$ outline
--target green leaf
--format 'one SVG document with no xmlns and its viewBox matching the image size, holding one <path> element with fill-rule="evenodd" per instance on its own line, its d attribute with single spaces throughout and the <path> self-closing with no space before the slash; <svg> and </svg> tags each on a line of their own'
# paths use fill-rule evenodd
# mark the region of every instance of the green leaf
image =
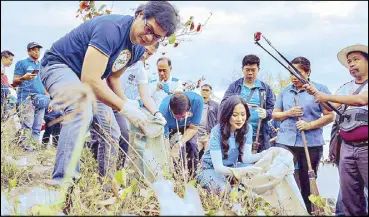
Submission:
<svg viewBox="0 0 369 217">
<path fill-rule="evenodd" d="M 125 187 L 126 187 L 127 183 L 126 182 L 126 171 L 124 170 L 119 170 L 118 172 L 117 170 L 114 176 L 114 177 L 117 182 Z"/>
<path fill-rule="evenodd" d="M 238 197 L 239 197 L 239 193 L 237 188 L 233 188 L 230 194 L 230 197 L 233 202 L 237 201 Z"/>
<path fill-rule="evenodd" d="M 100 12 L 107 6 L 104 4 L 100 6 L 98 10 L 98 12 Z"/>
<path fill-rule="evenodd" d="M 132 179 L 130 182 L 130 184 L 132 188 L 132 192 L 137 192 L 138 190 L 138 183 L 136 179 Z"/>
<path fill-rule="evenodd" d="M 176 39 L 176 35 L 174 34 L 172 34 L 169 38 L 169 44 L 173 44 L 174 43 Z"/>
<path fill-rule="evenodd" d="M 192 23 L 192 22 L 193 21 L 189 20 L 184 24 L 186 28 L 188 26 Z"/>
<path fill-rule="evenodd" d="M 133 192 L 132 186 L 129 187 L 124 189 L 123 190 L 122 196 L 121 194 L 120 197 L 122 200 L 125 199 L 125 198 L 128 194 Z"/>
<path fill-rule="evenodd" d="M 217 213 L 213 210 L 208 210 L 207 212 L 206 210 L 204 214 L 207 216 L 213 216 Z"/>
<path fill-rule="evenodd" d="M 197 180 L 195 179 L 190 181 L 189 180 L 189 184 L 195 187 L 196 187 Z"/>
<path fill-rule="evenodd" d="M 10 188 L 12 188 L 16 187 L 17 183 L 17 178 L 16 178 L 9 180 L 9 184 Z"/>
</svg>

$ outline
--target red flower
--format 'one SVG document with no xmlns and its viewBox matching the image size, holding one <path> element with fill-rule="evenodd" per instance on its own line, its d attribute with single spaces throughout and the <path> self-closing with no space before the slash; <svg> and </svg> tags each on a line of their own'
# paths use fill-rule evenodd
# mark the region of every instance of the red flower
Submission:
<svg viewBox="0 0 369 217">
<path fill-rule="evenodd" d="M 256 32 L 254 35 L 254 39 L 255 41 L 259 41 L 261 38 L 261 32 Z"/>
</svg>

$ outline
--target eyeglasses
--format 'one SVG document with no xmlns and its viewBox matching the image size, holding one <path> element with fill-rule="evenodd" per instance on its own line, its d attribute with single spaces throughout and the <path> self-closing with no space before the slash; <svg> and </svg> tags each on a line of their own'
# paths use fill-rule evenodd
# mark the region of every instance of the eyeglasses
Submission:
<svg viewBox="0 0 369 217">
<path fill-rule="evenodd" d="M 203 89 L 200 91 L 206 92 L 210 92 L 210 90 L 208 89 Z"/>
<path fill-rule="evenodd" d="M 178 115 L 174 114 L 171 108 L 170 107 L 169 105 L 169 109 L 174 118 L 178 120 L 182 120 L 186 118 L 187 117 L 189 117 L 189 114 L 188 114 L 190 110 L 190 108 L 188 109 L 189 110 L 184 113 L 185 114 Z"/>
<path fill-rule="evenodd" d="M 163 37 L 154 33 L 154 31 L 153 27 L 148 24 L 147 23 L 147 19 L 144 19 L 144 25 L 145 23 L 144 29 L 145 33 L 153 36 L 153 38 L 151 42 L 154 41 L 160 41 L 160 42 L 164 41 L 164 38 L 166 37 Z"/>
</svg>

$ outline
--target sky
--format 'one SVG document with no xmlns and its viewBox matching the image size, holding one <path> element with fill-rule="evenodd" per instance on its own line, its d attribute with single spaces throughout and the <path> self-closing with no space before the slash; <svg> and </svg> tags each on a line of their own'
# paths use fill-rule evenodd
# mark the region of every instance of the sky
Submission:
<svg viewBox="0 0 369 217">
<path fill-rule="evenodd" d="M 279 73 L 286 77 L 290 74 L 286 70 L 254 43 L 253 36 L 255 32 L 260 31 L 271 41 L 276 48 L 290 60 L 298 56 L 305 56 L 311 61 L 312 67 L 311 80 L 326 85 L 332 93 L 343 84 L 352 79 L 347 69 L 340 64 L 337 59 L 337 53 L 343 48 L 353 44 L 361 44 L 368 45 L 368 2 L 345 1 L 317 2 L 282 2 L 269 2 L 195 1 L 174 1 L 172 2 L 179 11 L 181 17 L 185 22 L 190 16 L 194 16 L 195 23 L 203 23 L 211 11 L 213 15 L 202 33 L 188 38 L 176 48 L 170 47 L 160 47 L 158 52 L 147 62 L 151 65 L 149 71 L 151 75 L 156 73 L 156 60 L 165 52 L 167 57 L 171 58 L 173 68 L 172 75 L 179 78 L 184 82 L 188 80 L 195 81 L 205 75 L 205 83 L 212 85 L 216 96 L 221 97 L 235 75 L 242 78 L 241 63 L 244 56 L 253 53 L 261 58 L 261 66 L 260 76 L 271 75 L 275 78 Z M 45 50 L 49 49 L 54 42 L 76 27 L 82 22 L 80 18 L 76 18 L 76 12 L 79 6 L 79 1 L 26 1 L 1 1 L 1 50 L 11 50 L 15 55 L 13 66 L 7 69 L 7 76 L 12 80 L 15 62 L 27 57 L 26 47 L 29 42 L 36 41 L 44 47 L 41 51 L 41 57 Z M 116 14 L 125 14 L 132 15 L 135 8 L 146 1 L 104 2 L 96 1 L 97 6 L 104 4 Z M 264 42 L 261 43 L 272 52 L 271 48 Z"/>
</svg>

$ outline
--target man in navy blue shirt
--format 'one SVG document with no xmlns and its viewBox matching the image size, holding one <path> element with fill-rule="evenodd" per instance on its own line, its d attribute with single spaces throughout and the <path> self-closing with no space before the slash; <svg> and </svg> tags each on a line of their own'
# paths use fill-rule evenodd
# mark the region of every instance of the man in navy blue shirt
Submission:
<svg viewBox="0 0 369 217">
<path fill-rule="evenodd" d="M 45 112 L 45 108 L 40 107 L 35 105 L 34 100 L 39 98 L 46 97 L 46 92 L 38 73 L 39 72 L 40 64 L 39 60 L 40 54 L 40 50 L 42 46 L 35 42 L 32 42 L 27 45 L 27 49 L 29 57 L 23 60 L 18 61 L 15 66 L 14 76 L 13 81 L 13 85 L 18 86 L 17 93 L 17 102 L 18 110 L 20 114 L 20 119 L 23 132 L 23 136 L 22 141 L 24 149 L 29 151 L 33 151 L 34 149 L 33 143 L 38 144 L 40 139 L 40 133 L 43 119 Z M 32 98 L 27 96 L 32 95 Z"/>
<path fill-rule="evenodd" d="M 98 101 L 96 115 L 92 111 L 92 105 L 86 110 L 88 122 L 95 121 L 104 129 L 105 133 L 114 137 L 103 147 L 99 147 L 98 158 L 100 175 L 113 177 L 116 161 L 115 157 L 117 152 L 114 145 L 119 143 L 120 130 L 113 113 L 113 108 L 124 116 L 136 127 L 144 128 L 147 119 L 140 110 L 137 102 L 127 99 L 121 87 L 120 77 L 128 67 L 139 61 L 145 50 L 144 46 L 149 46 L 173 34 L 179 22 L 179 16 L 176 10 L 170 3 L 163 1 L 149 1 L 145 4 L 140 6 L 134 16 L 116 15 L 99 16 L 85 22 L 54 43 L 50 49 L 46 52 L 41 64 L 41 80 L 52 98 L 65 86 L 72 83 L 79 85 L 84 83 L 90 86 Z M 74 104 L 64 108 L 64 113 L 77 113 L 73 120 L 64 123 L 59 138 L 55 164 L 51 184 L 58 185 L 64 176 L 84 120 L 81 112 L 74 112 L 79 105 Z M 78 167 L 76 173 L 80 172 Z"/>
<path fill-rule="evenodd" d="M 199 150 L 198 152 L 197 142 L 199 126 L 201 122 L 204 104 L 203 97 L 193 92 L 184 92 L 182 93 L 176 93 L 165 98 L 160 105 L 159 110 L 167 121 L 167 123 L 164 128 L 164 134 L 166 147 L 171 147 L 172 151 L 181 149 L 183 163 L 187 158 L 187 165 L 191 176 L 195 176 L 198 162 Z M 179 134 L 177 134 L 178 129 L 182 136 L 176 136 L 177 140 L 172 137 Z M 184 144 L 186 147 L 187 157 L 185 158 Z M 172 143 L 168 140 L 174 141 Z"/>
</svg>

